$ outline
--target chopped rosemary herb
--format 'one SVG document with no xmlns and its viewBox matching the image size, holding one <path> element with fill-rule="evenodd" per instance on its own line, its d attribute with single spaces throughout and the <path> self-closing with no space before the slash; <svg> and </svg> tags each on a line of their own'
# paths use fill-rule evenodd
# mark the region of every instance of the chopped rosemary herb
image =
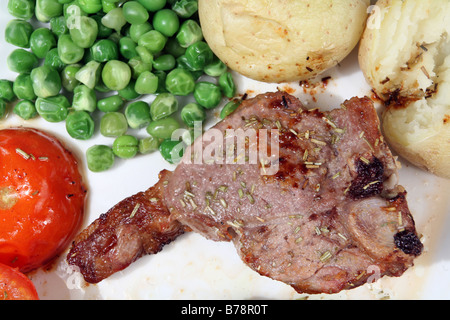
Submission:
<svg viewBox="0 0 450 320">
<path fill-rule="evenodd" d="M 31 156 L 27 153 L 21 149 L 20 148 L 16 148 L 16 153 L 20 155 L 26 160 L 30 159 Z"/>
<path fill-rule="evenodd" d="M 319 140 L 313 138 L 312 140 L 311 138 L 311 142 L 313 142 L 315 144 L 322 146 L 326 146 L 326 142 Z"/>
<path fill-rule="evenodd" d="M 254 205 L 255 201 L 252 195 L 248 193 L 247 192 L 247 197 L 252 205 L 253 203 Z"/>
<path fill-rule="evenodd" d="M 137 203 L 131 213 L 129 217 L 132 218 L 134 217 L 138 210 L 140 206 L 140 203 Z"/>
<path fill-rule="evenodd" d="M 225 208 L 227 208 L 227 204 L 224 198 L 221 198 L 219 201 L 221 205 Z"/>
<path fill-rule="evenodd" d="M 322 262 L 326 262 L 328 260 L 332 257 L 332 254 L 328 251 L 327 251 L 321 255 L 320 259 Z"/>
</svg>

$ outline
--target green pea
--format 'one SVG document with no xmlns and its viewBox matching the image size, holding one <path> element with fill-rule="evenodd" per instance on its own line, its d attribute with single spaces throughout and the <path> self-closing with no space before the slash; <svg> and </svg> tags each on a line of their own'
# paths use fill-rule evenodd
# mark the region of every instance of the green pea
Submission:
<svg viewBox="0 0 450 320">
<path fill-rule="evenodd" d="M 136 43 L 138 43 L 139 40 L 142 35 L 149 31 L 153 29 L 153 28 L 149 22 L 147 20 L 146 22 L 139 24 L 133 24 L 131 25 L 129 30 L 131 39 Z"/>
<path fill-rule="evenodd" d="M 116 30 L 119 34 L 123 26 L 125 26 L 127 22 L 123 14 L 123 11 L 121 7 L 117 7 L 109 11 L 101 20 L 102 24 L 108 28 Z"/>
<path fill-rule="evenodd" d="M 170 37 L 174 35 L 178 31 L 180 24 L 179 19 L 176 13 L 169 9 L 161 9 L 154 14 L 152 24 L 155 29 L 160 32 L 165 36 Z"/>
<path fill-rule="evenodd" d="M 135 80 L 133 79 L 131 79 L 129 83 L 124 89 L 120 90 L 118 90 L 118 95 L 124 99 L 128 101 L 130 101 L 136 99 L 141 96 L 140 94 L 136 92 L 135 87 Z"/>
<path fill-rule="evenodd" d="M 158 81 L 159 81 L 158 77 L 151 72 L 149 71 L 143 71 L 138 77 L 135 84 L 135 91 L 139 94 L 154 94 L 156 91 L 158 87 Z"/>
<path fill-rule="evenodd" d="M 166 3 L 166 0 L 138 0 L 138 2 L 144 6 L 148 11 L 155 12 L 165 7 Z"/>
<path fill-rule="evenodd" d="M 123 106 L 124 105 L 124 101 L 121 96 L 117 95 L 113 95 L 108 97 L 98 100 L 97 105 L 97 107 L 100 111 L 105 112 L 116 112 L 120 110 Z"/>
<path fill-rule="evenodd" d="M 175 67 L 176 63 L 175 57 L 169 54 L 164 54 L 160 56 L 153 61 L 153 68 L 157 70 L 159 70 L 166 71 L 171 70 Z"/>
<path fill-rule="evenodd" d="M 168 162 L 172 164 L 176 164 L 180 162 L 183 156 L 184 152 L 184 146 L 183 142 L 170 140 L 171 139 L 166 139 L 160 144 L 159 149 L 160 152 L 163 158 Z"/>
<path fill-rule="evenodd" d="M 230 72 L 224 72 L 219 78 L 219 85 L 223 93 L 226 97 L 231 98 L 235 96 L 236 92 L 236 88 L 234 80 Z"/>
<path fill-rule="evenodd" d="M 169 93 L 162 93 L 157 96 L 151 104 L 150 109 L 151 117 L 154 121 L 162 119 L 167 117 L 171 115 L 177 111 L 179 104 L 177 98 L 173 94 Z"/>
<path fill-rule="evenodd" d="M 220 76 L 227 71 L 227 67 L 225 63 L 223 63 L 220 59 L 215 56 L 214 57 L 212 61 L 212 62 L 205 66 L 203 70 L 207 75 L 214 77 L 218 77 Z"/>
<path fill-rule="evenodd" d="M 184 54 L 186 49 L 181 46 L 175 37 L 170 37 L 172 38 L 168 38 L 168 40 L 165 46 L 164 51 L 167 53 L 173 55 L 176 59 Z"/>
<path fill-rule="evenodd" d="M 234 112 L 239 106 L 241 101 L 233 100 L 225 104 L 225 105 L 221 111 L 220 116 L 221 119 L 223 119 Z"/>
<path fill-rule="evenodd" d="M 180 68 L 188 70 L 189 70 L 193 75 L 196 71 L 194 67 L 190 65 L 190 63 L 187 59 L 185 55 L 183 54 L 177 58 L 177 67 Z"/>
<path fill-rule="evenodd" d="M 29 73 L 32 69 L 38 65 L 39 61 L 35 54 L 24 49 L 15 49 L 7 58 L 7 64 L 10 70 L 14 72 L 21 73 Z"/>
<path fill-rule="evenodd" d="M 203 40 L 203 34 L 200 25 L 194 20 L 187 20 L 182 23 L 182 24 L 176 36 L 176 39 L 182 48 L 187 48 L 191 45 L 199 41 Z"/>
<path fill-rule="evenodd" d="M 66 119 L 66 130 L 72 138 L 80 140 L 87 140 L 93 137 L 95 124 L 94 121 L 89 113 L 85 111 L 74 111 L 69 113 Z"/>
<path fill-rule="evenodd" d="M 191 67 L 195 70 L 203 70 L 205 66 L 212 62 L 214 55 L 212 51 L 206 42 L 202 41 L 199 41 L 193 44 L 192 44 L 186 49 L 185 56 Z"/>
<path fill-rule="evenodd" d="M 97 105 L 97 100 L 95 91 L 85 85 L 81 84 L 74 88 L 74 94 L 73 98 L 72 107 L 74 110 L 81 111 L 93 112 Z"/>
<path fill-rule="evenodd" d="M 3 79 L 1 79 L 0 82 L 0 98 L 6 100 L 4 101 L 10 102 L 16 98 L 16 96 L 13 89 L 13 82 L 9 80 Z"/>
<path fill-rule="evenodd" d="M 101 79 L 102 78 L 99 78 L 97 83 L 94 88 L 97 92 L 102 93 L 110 93 L 111 91 L 110 89 L 106 87 L 106 86 Z"/>
<path fill-rule="evenodd" d="M 34 92 L 31 78 L 30 74 L 25 73 L 17 76 L 13 84 L 13 91 L 17 98 L 27 100 L 33 100 L 37 97 L 36 96 Z"/>
<path fill-rule="evenodd" d="M 152 54 L 158 53 L 164 49 L 165 45 L 166 45 L 167 39 L 162 33 L 156 30 L 150 30 L 144 34 L 139 38 L 138 45 L 141 46 L 146 47 Z"/>
<path fill-rule="evenodd" d="M 5 115 L 6 114 L 7 102 L 3 99 L 0 98 L 0 119 L 2 119 Z"/>
<path fill-rule="evenodd" d="M 130 59 L 138 55 L 136 48 L 137 44 L 129 37 L 122 37 L 119 42 L 119 50 L 122 56 L 127 59 Z"/>
<path fill-rule="evenodd" d="M 105 171 L 109 169 L 113 166 L 115 160 L 115 156 L 112 148 L 105 145 L 95 145 L 86 150 L 86 159 L 87 165 L 90 171 L 95 172 L 101 172 Z"/>
<path fill-rule="evenodd" d="M 167 117 L 165 118 L 151 122 L 147 127 L 146 129 L 149 134 L 156 138 L 163 139 L 167 139 L 171 138 L 172 134 L 175 130 L 180 128 L 180 125 L 176 119 L 172 117 Z"/>
<path fill-rule="evenodd" d="M 64 5 L 69 5 L 74 2 L 76 1 L 74 0 L 58 0 L 58 2 Z M 78 4 L 78 1 L 77 2 Z"/>
<path fill-rule="evenodd" d="M 68 29 L 75 28 L 79 27 L 80 21 L 80 17 L 83 16 L 88 16 L 88 14 L 82 10 L 80 6 L 77 4 L 78 0 L 75 0 L 71 2 L 63 5 L 63 16 L 64 16 L 66 20 L 66 24 Z"/>
<path fill-rule="evenodd" d="M 81 66 L 77 64 L 73 64 L 75 65 L 69 65 L 65 66 L 60 75 L 61 75 L 61 79 L 63 88 L 69 92 L 73 92 L 74 88 L 80 83 L 76 78 L 77 71 L 78 72 L 81 68 Z"/>
<path fill-rule="evenodd" d="M 117 44 L 113 41 L 108 39 L 102 39 L 98 41 L 90 48 L 90 51 L 93 59 L 98 62 L 105 62 L 111 60 L 117 60 L 119 57 L 119 52 Z"/>
<path fill-rule="evenodd" d="M 190 72 L 195 80 L 196 80 L 201 77 L 204 73 L 203 70 L 195 70 L 195 68 L 189 64 L 191 63 L 187 60 L 185 55 L 183 55 L 177 58 L 177 68 L 185 69 L 189 71 L 191 71 Z"/>
<path fill-rule="evenodd" d="M 8 3 L 8 11 L 12 16 L 26 20 L 27 20 L 31 19 L 34 15 L 35 11 L 35 0 L 9 0 Z"/>
<path fill-rule="evenodd" d="M 20 117 L 25 120 L 28 120 L 33 118 L 37 115 L 37 111 L 35 105 L 32 101 L 28 100 L 22 100 L 17 103 L 16 104 L 13 109 L 13 113 L 14 113 Z"/>
<path fill-rule="evenodd" d="M 113 143 L 113 151 L 116 156 L 123 159 L 129 159 L 135 157 L 139 150 L 138 144 L 139 146 L 139 142 L 137 138 L 133 136 L 129 135 L 123 135 L 116 138 Z"/>
<path fill-rule="evenodd" d="M 102 24 L 101 20 L 103 17 L 103 15 L 99 13 L 100 14 L 95 14 L 91 16 L 96 22 L 98 27 L 98 32 L 97 37 L 100 38 L 105 38 L 109 37 L 112 33 L 113 31 L 112 29 L 107 27 Z"/>
<path fill-rule="evenodd" d="M 153 64 L 144 62 L 140 56 L 135 56 L 128 61 L 128 65 L 130 66 L 132 73 L 132 78 L 136 79 L 144 72 L 150 72 L 152 69 L 152 65 Z"/>
<path fill-rule="evenodd" d="M 67 26 L 65 17 L 63 16 L 57 16 L 59 17 L 55 17 L 51 18 L 50 23 L 50 30 L 58 37 L 69 32 L 69 30 Z"/>
<path fill-rule="evenodd" d="M 154 60 L 153 54 L 146 48 L 141 46 L 136 46 L 136 51 L 142 62 L 146 64 L 153 64 Z"/>
<path fill-rule="evenodd" d="M 109 2 L 109 0 L 101 0 L 102 2 L 103 11 L 104 13 L 108 13 L 109 12 L 117 7 L 117 4 L 114 2 Z"/>
<path fill-rule="evenodd" d="M 167 90 L 171 93 L 177 95 L 184 96 L 188 95 L 194 91 L 195 87 L 195 80 L 191 73 L 187 70 L 179 68 L 175 68 L 167 74 L 165 85 Z"/>
<path fill-rule="evenodd" d="M 59 73 L 54 69 L 48 66 L 43 65 L 32 70 L 31 74 L 31 78 L 34 91 L 37 97 L 44 98 L 55 96 L 59 93 L 62 87 L 61 79 Z"/>
<path fill-rule="evenodd" d="M 92 18 L 85 16 L 80 16 L 78 23 L 74 24 L 70 29 L 69 27 L 69 32 L 73 42 L 78 46 L 82 48 L 90 48 L 94 43 L 97 37 L 98 31 L 98 25 L 96 21 Z"/>
<path fill-rule="evenodd" d="M 151 122 L 150 109 L 149 104 L 143 101 L 137 101 L 128 105 L 125 110 L 125 114 L 128 124 L 131 128 L 136 129 L 141 128 L 147 126 Z"/>
<path fill-rule="evenodd" d="M 158 77 L 158 87 L 156 91 L 156 93 L 167 93 L 168 91 L 165 86 L 165 82 L 167 77 L 167 73 L 163 71 L 159 70 L 155 70 L 153 73 Z"/>
<path fill-rule="evenodd" d="M 130 81 L 131 77 L 131 70 L 129 66 L 124 62 L 117 60 L 109 60 L 104 66 L 102 72 L 102 79 L 104 83 L 109 89 L 114 90 L 120 90 L 125 88 Z"/>
<path fill-rule="evenodd" d="M 101 65 L 99 62 L 95 61 L 89 61 L 88 63 L 79 69 L 75 76 L 76 79 L 81 83 L 85 85 L 90 89 L 94 89 L 98 83 L 100 79 L 101 73 Z"/>
<path fill-rule="evenodd" d="M 49 122 L 59 122 L 64 121 L 67 117 L 70 104 L 67 98 L 63 95 L 58 95 L 50 97 L 44 98 L 38 97 L 35 103 L 36 109 L 39 115 L 44 119 Z"/>
<path fill-rule="evenodd" d="M 195 126 L 191 128 L 188 128 L 190 129 L 184 131 L 181 138 L 182 138 L 182 141 L 188 146 L 193 144 L 196 139 L 202 135 L 203 131 L 203 127 L 201 126 Z"/>
<path fill-rule="evenodd" d="M 81 9 L 85 12 L 89 14 L 93 14 L 98 12 L 103 9 L 102 3 L 101 0 L 78 0 L 77 2 Z"/>
<path fill-rule="evenodd" d="M 45 65 L 53 68 L 59 72 L 63 70 L 63 69 L 66 65 L 61 59 L 58 53 L 58 49 L 56 48 L 51 48 L 47 53 L 45 57 L 44 64 Z"/>
<path fill-rule="evenodd" d="M 35 13 L 36 19 L 42 22 L 49 22 L 51 18 L 55 17 L 60 16 L 63 14 L 63 5 L 56 0 L 36 0 Z"/>
<path fill-rule="evenodd" d="M 149 136 L 145 138 L 139 140 L 139 153 L 143 154 L 147 154 L 157 150 L 159 147 L 160 143 L 160 139 L 154 138 L 153 136 Z"/>
<path fill-rule="evenodd" d="M 83 58 L 84 54 L 84 49 L 75 44 L 69 34 L 64 34 L 59 37 L 57 45 L 59 57 L 66 64 L 74 64 L 78 62 Z"/>
<path fill-rule="evenodd" d="M 182 108 L 181 113 L 181 118 L 185 124 L 189 127 L 194 127 L 196 121 L 197 122 L 203 122 L 206 118 L 206 113 L 203 107 L 196 103 L 189 103 Z"/>
<path fill-rule="evenodd" d="M 194 92 L 194 97 L 197 102 L 202 106 L 208 109 L 211 109 L 217 106 L 220 102 L 222 98 L 222 94 L 221 90 L 219 86 L 210 82 L 202 81 L 196 84 Z"/>
<path fill-rule="evenodd" d="M 49 51 L 56 46 L 56 39 L 53 33 L 47 28 L 39 28 L 34 30 L 30 37 L 30 47 L 33 53 L 39 58 L 44 58 Z"/>
<path fill-rule="evenodd" d="M 198 11 L 198 0 L 177 0 L 172 6 L 172 10 L 177 13 L 177 15 L 181 17 L 182 18 L 189 18 L 193 15 Z"/>
<path fill-rule="evenodd" d="M 141 24 L 145 22 L 149 19 L 149 14 L 146 8 L 141 4 L 137 1 L 127 1 L 123 6 L 123 14 L 127 22 L 131 24 Z"/>
<path fill-rule="evenodd" d="M 117 112 L 108 112 L 101 117 L 100 124 L 100 132 L 103 136 L 108 137 L 117 137 L 126 133 L 128 128 L 128 123 L 123 113 Z"/>
<path fill-rule="evenodd" d="M 6 26 L 5 33 L 5 41 L 13 45 L 24 48 L 29 48 L 30 44 L 30 38 L 33 31 L 33 26 L 29 22 L 19 19 L 10 20 Z"/>
</svg>

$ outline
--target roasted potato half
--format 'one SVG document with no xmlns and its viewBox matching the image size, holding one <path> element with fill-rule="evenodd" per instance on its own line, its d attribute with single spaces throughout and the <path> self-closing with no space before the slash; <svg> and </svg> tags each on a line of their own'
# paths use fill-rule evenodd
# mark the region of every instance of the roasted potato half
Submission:
<svg viewBox="0 0 450 320">
<path fill-rule="evenodd" d="M 369 0 L 305 0 L 299 1 L 283 0 L 199 0 L 199 15 L 204 36 L 214 53 L 232 69 L 247 77 L 260 81 L 278 83 L 309 79 L 336 65 L 348 55 L 357 44 L 364 30 Z"/>
<path fill-rule="evenodd" d="M 359 62 L 364 75 L 378 96 L 384 100 L 387 106 L 382 117 L 384 135 L 393 148 L 402 156 L 414 164 L 442 177 L 450 178 L 450 17 L 450 0 L 379 0 L 373 8 L 359 47 Z"/>
</svg>

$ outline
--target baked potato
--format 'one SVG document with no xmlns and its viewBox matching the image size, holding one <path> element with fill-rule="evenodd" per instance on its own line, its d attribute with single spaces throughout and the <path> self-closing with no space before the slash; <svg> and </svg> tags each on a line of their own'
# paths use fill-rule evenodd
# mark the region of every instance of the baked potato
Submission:
<svg viewBox="0 0 450 320">
<path fill-rule="evenodd" d="M 309 79 L 336 65 L 348 55 L 360 40 L 366 22 L 369 0 L 304 0 L 300 1 L 282 0 L 199 0 L 199 15 L 202 29 L 205 39 L 215 54 L 232 69 L 249 78 L 261 81 L 278 83 Z"/>
<path fill-rule="evenodd" d="M 399 154 L 412 163 L 442 177 L 450 178 L 450 11 L 450 0 L 379 0 L 374 7 L 361 41 L 359 52 L 359 60 L 362 71 L 377 95 L 384 100 L 387 106 L 382 115 L 382 124 L 385 137 L 391 145 Z"/>
</svg>

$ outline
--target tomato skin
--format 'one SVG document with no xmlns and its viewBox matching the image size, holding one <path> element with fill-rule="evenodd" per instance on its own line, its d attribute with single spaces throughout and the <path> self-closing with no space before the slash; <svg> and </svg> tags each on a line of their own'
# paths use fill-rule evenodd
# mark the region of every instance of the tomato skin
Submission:
<svg viewBox="0 0 450 320">
<path fill-rule="evenodd" d="M 86 190 L 75 157 L 55 138 L 39 130 L 28 128 L 13 128 L 0 130 L 0 262 L 16 268 L 25 273 L 42 266 L 64 250 L 77 232 L 82 222 L 86 194 Z"/>
<path fill-rule="evenodd" d="M 0 263 L 0 300 L 39 300 L 39 296 L 33 283 L 22 273 L 16 269 Z"/>
</svg>

